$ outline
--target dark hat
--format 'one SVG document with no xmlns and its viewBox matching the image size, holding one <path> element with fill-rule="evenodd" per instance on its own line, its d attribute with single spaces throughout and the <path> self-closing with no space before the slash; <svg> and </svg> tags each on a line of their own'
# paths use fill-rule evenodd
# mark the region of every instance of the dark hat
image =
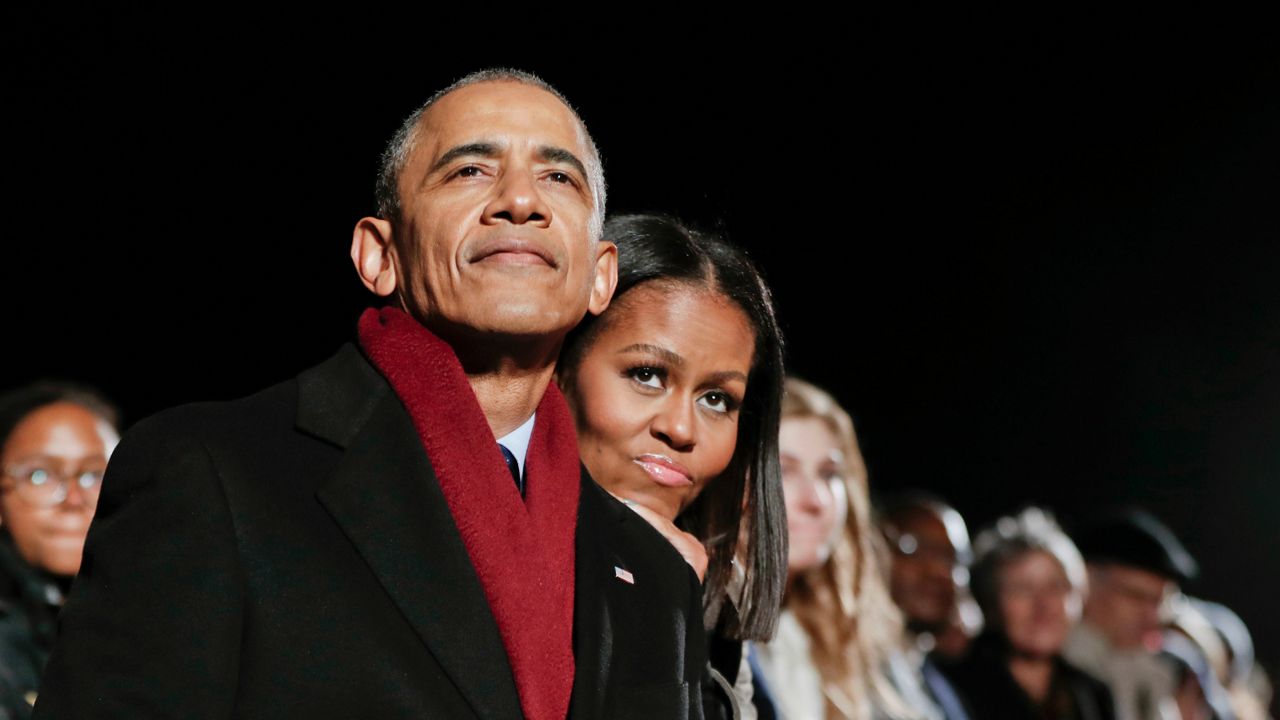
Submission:
<svg viewBox="0 0 1280 720">
<path fill-rule="evenodd" d="M 1180 582 L 1185 582 L 1195 578 L 1198 573 L 1197 563 L 1178 540 L 1171 530 L 1148 512 L 1141 510 L 1130 510 L 1108 515 L 1089 525 L 1078 535 L 1077 544 L 1084 558 L 1091 563 L 1113 563 L 1137 567 Z"/>
</svg>

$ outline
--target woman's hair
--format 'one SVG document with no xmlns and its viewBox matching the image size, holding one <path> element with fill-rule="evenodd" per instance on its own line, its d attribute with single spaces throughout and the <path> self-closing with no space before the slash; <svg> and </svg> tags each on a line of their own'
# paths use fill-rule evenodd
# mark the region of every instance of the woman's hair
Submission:
<svg viewBox="0 0 1280 720">
<path fill-rule="evenodd" d="M 978 535 L 974 543 L 975 561 L 971 569 L 971 586 L 973 595 L 983 612 L 988 627 L 994 630 L 1002 631 L 1002 617 L 999 598 L 1001 574 L 1010 563 L 1032 552 L 1043 552 L 1054 558 L 1060 566 L 1071 587 L 1073 597 L 1071 611 L 1074 619 L 1078 618 L 1082 599 L 1087 587 L 1087 575 L 1084 560 L 1072 540 L 1063 532 L 1050 513 L 1035 507 L 1028 507 L 1016 515 L 1002 517 Z"/>
<path fill-rule="evenodd" d="M 786 378 L 782 420 L 814 418 L 826 424 L 835 436 L 845 463 L 841 473 L 848 501 L 845 524 L 836 538 L 829 559 L 820 566 L 795 574 L 788 583 L 785 605 L 810 637 L 812 659 L 822 678 L 829 717 L 868 717 L 872 705 L 892 717 L 909 717 L 915 714 L 896 692 L 883 670 L 889 656 L 901 645 L 903 633 L 902 617 L 891 598 L 880 566 L 886 560 L 878 533 L 872 522 L 866 470 L 850 416 L 830 394 L 803 380 Z"/>
<path fill-rule="evenodd" d="M 0 449 L 8 441 L 9 437 L 21 422 L 34 411 L 45 406 L 64 402 L 76 404 L 89 410 L 118 429 L 119 414 L 115 406 L 98 392 L 90 388 L 63 381 L 41 381 L 13 389 L 0 395 Z"/>
<path fill-rule="evenodd" d="M 772 636 L 776 626 L 786 575 L 787 549 L 786 519 L 777 446 L 783 376 L 783 343 L 769 290 L 757 268 L 742 250 L 714 235 L 690 229 L 672 218 L 656 215 L 627 215 L 610 218 L 605 225 L 604 238 L 618 245 L 618 283 L 611 308 L 599 318 L 589 316 L 566 339 L 560 364 L 562 385 L 571 386 L 574 372 L 613 311 L 628 292 L 649 282 L 711 290 L 733 303 L 748 318 L 755 340 L 746 393 L 740 409 L 735 450 L 727 468 L 681 514 L 676 523 L 704 543 L 708 553 L 708 568 L 704 584 L 704 598 L 711 612 L 717 615 L 733 581 L 733 565 L 740 537 L 744 539 L 744 584 L 736 600 L 737 613 L 707 619 L 733 639 L 766 639 Z"/>
</svg>

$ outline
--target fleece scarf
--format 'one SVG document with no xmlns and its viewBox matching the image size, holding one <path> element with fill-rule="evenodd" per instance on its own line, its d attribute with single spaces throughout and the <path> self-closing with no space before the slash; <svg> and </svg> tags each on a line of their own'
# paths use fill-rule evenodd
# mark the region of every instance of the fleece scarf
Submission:
<svg viewBox="0 0 1280 720">
<path fill-rule="evenodd" d="M 574 678 L 572 643 L 575 532 L 579 494 L 579 459 L 573 423 L 566 403 L 554 383 L 549 385 L 536 411 L 537 418 L 526 456 L 527 489 L 523 501 L 460 363 L 451 347 L 398 308 L 367 309 L 358 322 L 361 349 L 391 385 L 412 418 L 492 611 L 509 660 L 525 717 L 531 720 L 562 720 L 567 715 Z"/>
</svg>

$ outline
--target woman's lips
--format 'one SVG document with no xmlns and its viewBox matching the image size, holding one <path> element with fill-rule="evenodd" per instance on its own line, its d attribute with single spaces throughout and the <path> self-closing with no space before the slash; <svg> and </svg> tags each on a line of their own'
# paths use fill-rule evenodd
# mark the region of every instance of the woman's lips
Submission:
<svg viewBox="0 0 1280 720">
<path fill-rule="evenodd" d="M 655 482 L 666 487 L 690 487 L 693 483 L 689 471 L 671 459 L 661 455 L 647 454 L 635 458 L 634 462 L 647 472 Z"/>
</svg>

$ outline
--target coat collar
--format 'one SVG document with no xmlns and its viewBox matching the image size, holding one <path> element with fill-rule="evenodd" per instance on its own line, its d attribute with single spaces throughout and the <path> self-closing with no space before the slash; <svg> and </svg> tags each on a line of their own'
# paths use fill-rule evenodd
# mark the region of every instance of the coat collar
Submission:
<svg viewBox="0 0 1280 720">
<path fill-rule="evenodd" d="M 418 635 L 480 717 L 517 718 L 521 716 L 519 699 L 497 626 L 412 421 L 385 381 L 353 345 L 346 345 L 329 361 L 299 376 L 298 428 L 346 451 L 316 495 L 340 526 Z"/>
<path fill-rule="evenodd" d="M 299 375 L 298 429 L 347 451 L 317 494 L 421 638 L 480 717 L 520 717 L 519 699 L 497 627 L 411 419 L 384 379 L 352 344 L 346 344 L 328 361 Z M 570 711 L 571 718 L 596 718 L 603 712 L 613 650 L 612 615 L 605 586 L 614 579 L 600 570 L 627 565 L 616 543 L 617 525 L 631 520 L 631 512 L 609 498 L 582 468 L 578 523 L 575 541 L 574 649 L 576 672 Z"/>
</svg>

